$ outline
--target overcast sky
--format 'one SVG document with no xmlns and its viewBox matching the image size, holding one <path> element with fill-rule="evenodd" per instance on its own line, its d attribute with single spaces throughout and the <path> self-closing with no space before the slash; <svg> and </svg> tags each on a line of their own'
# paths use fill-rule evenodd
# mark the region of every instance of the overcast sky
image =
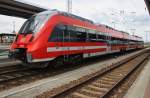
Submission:
<svg viewBox="0 0 150 98">
<path fill-rule="evenodd" d="M 146 33 L 144 32 L 146 31 L 150 31 L 150 17 L 147 10 L 145 9 L 146 7 L 144 0 L 72 0 L 73 5 L 72 8 L 72 13 L 89 19 L 92 20 L 97 23 L 105 24 L 116 28 L 117 29 L 129 32 L 130 33 L 136 32 L 135 33 L 135 34 L 145 38 Z M 12 32 L 13 28 L 13 21 L 15 21 L 16 31 L 18 31 L 25 20 L 25 19 L 18 18 L 0 15 L 0 32 L 8 33 Z M 24 0 L 22 1 L 29 2 L 29 4 L 33 4 L 36 5 L 50 9 L 56 9 L 64 11 L 66 11 L 67 8 L 66 7 L 67 0 Z M 130 30 L 132 29 L 137 29 L 135 30 Z M 150 34 L 148 34 L 149 38 L 150 36 Z M 21 1 L 23 0 L 18 0 Z M 150 42 L 150 37 L 149 39 Z"/>
</svg>

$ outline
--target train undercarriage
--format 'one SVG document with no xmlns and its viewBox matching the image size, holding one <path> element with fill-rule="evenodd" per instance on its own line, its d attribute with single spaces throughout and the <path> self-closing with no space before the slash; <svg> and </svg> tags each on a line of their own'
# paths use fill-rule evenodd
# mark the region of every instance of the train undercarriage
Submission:
<svg viewBox="0 0 150 98">
<path fill-rule="evenodd" d="M 51 66 L 55 68 L 57 68 L 66 64 L 71 64 L 71 65 L 76 63 L 82 60 L 83 58 L 83 54 L 78 54 L 66 55 L 57 57 L 53 60 L 50 61 L 36 62 L 31 63 L 33 62 L 28 62 L 28 59 L 32 59 L 28 56 L 27 57 L 26 50 L 25 48 L 20 48 L 18 49 L 14 49 L 16 50 L 9 51 L 9 58 L 17 60 L 20 60 L 21 61 L 23 66 L 25 66 L 33 68 L 45 68 L 49 66 Z"/>
</svg>

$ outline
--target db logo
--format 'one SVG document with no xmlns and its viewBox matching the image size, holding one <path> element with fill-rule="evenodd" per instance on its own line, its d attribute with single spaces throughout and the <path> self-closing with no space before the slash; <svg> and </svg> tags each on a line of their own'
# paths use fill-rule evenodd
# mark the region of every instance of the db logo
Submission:
<svg viewBox="0 0 150 98">
<path fill-rule="evenodd" d="M 24 36 L 21 40 L 21 42 L 25 42 L 26 38 Z"/>
</svg>

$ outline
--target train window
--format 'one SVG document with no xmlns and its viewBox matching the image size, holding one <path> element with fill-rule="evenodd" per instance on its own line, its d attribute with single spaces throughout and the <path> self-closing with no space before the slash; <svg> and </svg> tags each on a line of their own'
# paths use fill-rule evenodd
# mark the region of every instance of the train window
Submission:
<svg viewBox="0 0 150 98">
<path fill-rule="evenodd" d="M 62 42 L 63 40 L 63 33 L 65 29 L 65 26 L 60 24 L 61 25 L 58 25 L 54 28 L 48 41 L 51 42 Z"/>
<path fill-rule="evenodd" d="M 106 35 L 106 40 L 109 40 L 109 36 L 107 32 Z"/>
<path fill-rule="evenodd" d="M 98 32 L 98 41 L 106 41 L 106 35 L 105 37 L 104 33 L 100 32 Z"/>
<path fill-rule="evenodd" d="M 96 34 L 96 31 L 94 30 L 88 30 L 88 33 L 95 34 Z"/>
<path fill-rule="evenodd" d="M 89 41 L 93 42 L 97 41 L 96 34 L 90 34 L 89 32 Z"/>
<path fill-rule="evenodd" d="M 77 40 L 79 42 L 85 42 L 86 40 L 86 32 L 76 32 Z"/>
<path fill-rule="evenodd" d="M 64 42 L 84 42 L 86 39 L 86 34 L 85 29 L 77 27 L 69 26 L 67 26 L 67 28 L 64 32 Z"/>
<path fill-rule="evenodd" d="M 96 31 L 92 30 L 88 30 L 88 41 L 92 42 L 96 42 L 97 40 L 97 38 Z"/>
<path fill-rule="evenodd" d="M 74 31 L 76 29 L 72 26 L 68 25 L 69 26 L 65 26 L 67 27 L 67 31 Z"/>
<path fill-rule="evenodd" d="M 86 30 L 84 28 L 76 27 L 75 31 L 80 32 L 85 32 Z"/>
<path fill-rule="evenodd" d="M 69 30 L 65 30 L 64 33 L 63 41 L 65 42 L 69 42 L 70 40 L 70 31 Z"/>
<path fill-rule="evenodd" d="M 86 40 L 86 31 L 85 33 L 86 30 L 84 28 L 74 27 L 74 31 L 73 29 L 72 32 L 70 34 L 70 41 L 75 42 L 85 42 Z"/>
<path fill-rule="evenodd" d="M 65 31 L 64 32 L 64 42 L 72 42 L 76 40 L 75 27 L 69 25 L 65 26 L 67 27 Z"/>
<path fill-rule="evenodd" d="M 70 31 L 70 41 L 73 42 L 77 42 L 77 36 L 75 31 Z"/>
</svg>

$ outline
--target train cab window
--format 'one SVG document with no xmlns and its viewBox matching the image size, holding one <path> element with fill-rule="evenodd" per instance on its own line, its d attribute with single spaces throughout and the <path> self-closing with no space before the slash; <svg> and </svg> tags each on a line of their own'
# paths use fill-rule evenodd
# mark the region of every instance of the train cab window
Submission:
<svg viewBox="0 0 150 98">
<path fill-rule="evenodd" d="M 62 42 L 63 40 L 63 34 L 65 30 L 66 29 L 64 25 L 60 24 L 61 25 L 58 25 L 54 28 L 48 41 L 51 42 Z"/>
</svg>

